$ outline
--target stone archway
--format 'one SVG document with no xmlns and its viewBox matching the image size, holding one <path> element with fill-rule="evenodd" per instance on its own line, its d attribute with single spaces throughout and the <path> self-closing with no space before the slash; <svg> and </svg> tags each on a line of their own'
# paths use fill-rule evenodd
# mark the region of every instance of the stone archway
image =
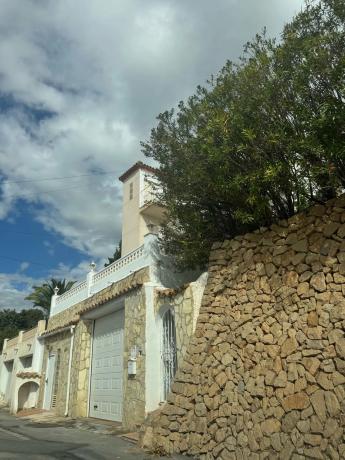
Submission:
<svg viewBox="0 0 345 460">
<path fill-rule="evenodd" d="M 28 409 L 32 408 L 36 406 L 38 394 L 39 386 L 37 382 L 33 381 L 27 381 L 20 386 L 18 390 L 18 403 L 17 410 L 19 411 L 24 409 Z"/>
</svg>

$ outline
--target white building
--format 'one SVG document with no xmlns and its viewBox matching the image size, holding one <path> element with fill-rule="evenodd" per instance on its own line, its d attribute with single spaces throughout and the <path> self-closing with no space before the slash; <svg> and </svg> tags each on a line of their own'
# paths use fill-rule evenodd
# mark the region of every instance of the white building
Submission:
<svg viewBox="0 0 345 460">
<path fill-rule="evenodd" d="M 40 397 L 40 404 L 47 409 L 55 409 L 57 413 L 75 416 L 85 416 L 118 421 L 129 427 L 141 423 L 147 413 L 157 408 L 165 398 L 177 367 L 194 329 L 206 277 L 196 280 L 198 273 L 180 273 L 175 270 L 170 259 L 160 252 L 157 239 L 157 233 L 164 218 L 164 209 L 153 200 L 154 169 L 139 162 L 122 175 L 123 193 L 122 257 L 107 267 L 96 272 L 93 266 L 85 279 L 66 293 L 52 297 L 51 314 L 46 332 L 42 337 L 45 342 L 44 365 L 46 385 Z"/>
<path fill-rule="evenodd" d="M 44 332 L 46 324 L 46 320 L 41 320 L 35 328 L 27 331 L 22 331 L 15 337 L 9 340 L 5 339 L 2 352 L 0 359 L 0 397 L 10 408 L 11 412 L 17 412 L 17 410 L 33 408 L 37 405 L 41 376 L 43 353 L 43 345 L 39 338 L 40 334 Z"/>
</svg>

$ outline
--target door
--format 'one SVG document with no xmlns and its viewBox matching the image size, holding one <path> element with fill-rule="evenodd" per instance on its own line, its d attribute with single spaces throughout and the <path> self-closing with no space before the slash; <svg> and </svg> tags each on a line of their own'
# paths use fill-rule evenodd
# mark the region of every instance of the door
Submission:
<svg viewBox="0 0 345 460">
<path fill-rule="evenodd" d="M 177 357 L 176 336 L 176 332 L 174 315 L 174 311 L 170 307 L 164 314 L 162 320 L 162 330 L 163 334 L 162 341 L 162 355 L 163 377 L 163 400 L 166 400 L 169 392 L 170 392 L 171 384 L 175 375 L 177 367 Z"/>
<path fill-rule="evenodd" d="M 13 371 L 14 362 L 13 360 L 11 361 L 5 362 L 6 375 L 5 392 L 5 399 L 7 402 L 10 398 L 11 383 Z"/>
<path fill-rule="evenodd" d="M 48 410 L 51 409 L 52 396 L 53 384 L 54 382 L 55 364 L 56 357 L 55 354 L 51 354 L 48 358 L 46 373 L 45 386 L 45 390 L 43 408 Z"/>
<path fill-rule="evenodd" d="M 90 405 L 89 416 L 102 419 L 117 421 L 122 421 L 123 389 L 123 340 L 124 318 L 124 311 L 123 309 L 95 320 L 94 329 L 91 377 L 90 396 Z"/>
</svg>

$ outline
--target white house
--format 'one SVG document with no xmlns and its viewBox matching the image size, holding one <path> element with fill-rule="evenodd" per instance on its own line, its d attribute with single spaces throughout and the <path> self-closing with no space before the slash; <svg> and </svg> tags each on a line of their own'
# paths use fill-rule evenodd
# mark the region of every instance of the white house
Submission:
<svg viewBox="0 0 345 460">
<path fill-rule="evenodd" d="M 12 412 L 23 409 L 29 409 L 37 405 L 41 375 L 43 352 L 43 345 L 39 337 L 44 331 L 46 324 L 46 320 L 40 320 L 35 328 L 27 331 L 22 331 L 15 337 L 9 340 L 5 339 L 2 352 L 0 359 L 0 396 L 3 401 L 8 404 Z"/>
<path fill-rule="evenodd" d="M 60 414 L 97 418 L 117 421 L 128 427 L 140 424 L 148 412 L 156 409 L 166 396 L 178 364 L 181 359 L 194 330 L 206 277 L 195 273 L 180 273 L 174 269 L 171 259 L 160 252 L 157 234 L 164 217 L 164 209 L 154 201 L 152 183 L 155 179 L 155 170 L 139 161 L 120 177 L 123 184 L 122 254 L 120 259 L 97 272 L 93 264 L 85 279 L 65 294 L 52 296 L 51 314 L 46 331 L 41 337 L 45 344 L 43 388 L 40 395 L 40 405 L 47 409 L 54 409 Z"/>
</svg>

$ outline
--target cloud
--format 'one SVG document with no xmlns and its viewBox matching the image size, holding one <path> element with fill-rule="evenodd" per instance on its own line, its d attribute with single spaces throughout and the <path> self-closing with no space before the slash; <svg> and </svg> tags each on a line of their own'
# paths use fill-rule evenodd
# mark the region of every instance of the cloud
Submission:
<svg viewBox="0 0 345 460">
<path fill-rule="evenodd" d="M 61 0 L 1 0 L 0 30 L 0 172 L 6 178 L 28 182 L 6 182 L 1 185 L 0 219 L 11 219 L 20 199 L 31 204 L 34 218 L 43 224 L 46 229 L 59 235 L 62 241 L 92 257 L 100 259 L 111 254 L 120 237 L 121 221 L 121 187 L 116 178 L 141 157 L 139 141 L 148 137 L 156 115 L 192 93 L 197 84 L 203 84 L 210 75 L 220 69 L 227 58 L 236 59 L 241 53 L 242 45 L 265 26 L 276 36 L 286 21 L 302 6 L 302 0 L 279 2 L 275 0 L 219 0 L 215 3 L 204 0 L 181 2 L 171 0 L 83 1 L 65 2 Z M 40 179 L 82 176 L 74 179 L 44 181 Z M 97 170 L 110 174 L 96 175 Z"/>
<path fill-rule="evenodd" d="M 23 272 L 27 270 L 27 268 L 31 265 L 27 262 L 22 262 L 20 265 L 19 272 Z"/>
<path fill-rule="evenodd" d="M 1 293 L 0 302 L 0 309 L 9 308 L 13 309 L 20 310 L 24 308 L 30 308 L 32 305 L 32 303 L 23 299 L 32 292 L 32 286 L 35 284 L 41 284 L 42 280 L 36 280 L 22 273 L 15 273 L 13 274 L 0 274 L 0 289 Z"/>
</svg>

